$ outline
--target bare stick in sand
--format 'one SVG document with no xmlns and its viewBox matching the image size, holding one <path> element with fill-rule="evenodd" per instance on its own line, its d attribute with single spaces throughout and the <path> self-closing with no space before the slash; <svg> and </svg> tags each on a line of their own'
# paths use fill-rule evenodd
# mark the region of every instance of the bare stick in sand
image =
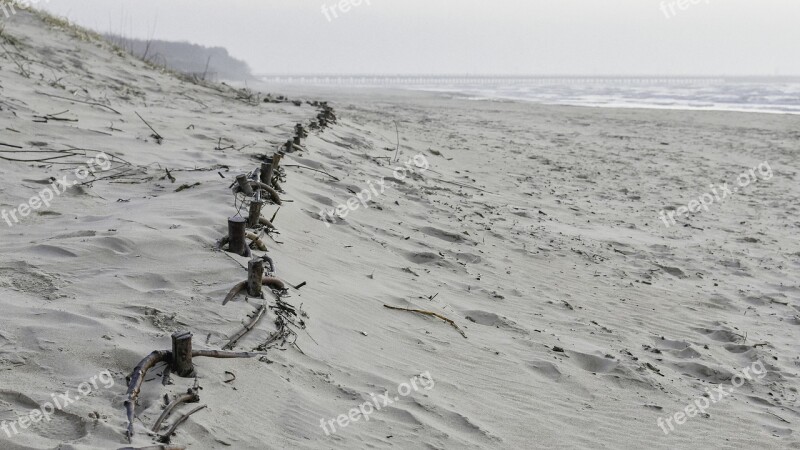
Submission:
<svg viewBox="0 0 800 450">
<path fill-rule="evenodd" d="M 186 403 L 197 403 L 200 401 L 199 392 L 199 388 L 196 381 L 195 386 L 187 390 L 187 393 L 179 396 L 167 405 L 164 410 L 151 429 L 154 432 L 158 432 L 163 422 L 177 406 Z"/>
<path fill-rule="evenodd" d="M 90 102 L 79 100 L 72 98 L 55 95 L 42 92 L 36 91 L 37 94 L 48 96 L 48 97 L 60 99 L 83 104 L 100 107 L 107 109 L 119 115 L 123 115 L 120 112 L 106 105 L 94 102 Z"/>
<path fill-rule="evenodd" d="M 438 318 L 446 322 L 456 329 L 464 338 L 467 338 L 466 334 L 461 330 L 454 321 L 434 312 L 416 309 L 403 308 L 399 307 L 395 307 L 387 305 L 384 305 L 385 307 L 390 309 L 411 312 L 422 314 Z"/>
<path fill-rule="evenodd" d="M 255 327 L 265 314 L 267 310 L 267 305 L 263 304 L 256 312 L 255 314 L 248 324 L 245 325 L 244 328 L 234 335 L 230 340 L 223 348 L 223 350 L 231 350 L 236 344 L 240 340 Z"/>
<path fill-rule="evenodd" d="M 187 420 L 188 420 L 190 416 L 208 407 L 207 405 L 203 405 L 196 408 L 177 419 L 170 429 L 162 436 L 159 439 L 160 442 L 167 443 L 171 440 L 171 437 L 175 432 L 178 427 Z"/>
<path fill-rule="evenodd" d="M 399 126 L 396 120 L 394 122 L 396 126 L 397 144 L 395 156 L 394 161 L 397 161 L 398 156 L 399 156 L 400 145 L 399 130 Z"/>
<path fill-rule="evenodd" d="M 334 180 L 336 181 L 340 181 L 340 179 L 322 170 L 317 169 L 297 164 L 286 164 L 282 166 L 285 167 L 296 167 L 314 171 L 317 172 L 322 173 L 330 177 Z"/>
<path fill-rule="evenodd" d="M 18 62 L 16 58 L 8 51 L 4 45 L 0 44 L 0 45 L 6 53 L 19 69 L 22 75 L 27 78 L 30 78 L 31 76 L 30 72 L 25 69 L 23 65 Z"/>
<path fill-rule="evenodd" d="M 177 376 L 185 378 L 195 376 L 195 372 L 192 360 L 192 333 L 187 331 L 179 331 L 172 334 L 172 360 L 171 369 Z"/>
<path fill-rule="evenodd" d="M 255 258 L 248 262 L 248 280 L 247 285 L 248 295 L 252 297 L 262 297 L 262 286 L 264 275 L 264 261 L 259 258 Z"/>
<path fill-rule="evenodd" d="M 154 134 L 152 136 L 160 145 L 164 138 L 137 112 L 134 113 L 152 130 Z"/>
</svg>

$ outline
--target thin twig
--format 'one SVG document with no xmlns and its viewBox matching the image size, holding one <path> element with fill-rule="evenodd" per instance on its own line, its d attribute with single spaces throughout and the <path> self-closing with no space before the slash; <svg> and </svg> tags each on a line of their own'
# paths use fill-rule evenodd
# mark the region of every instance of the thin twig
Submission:
<svg viewBox="0 0 800 450">
<path fill-rule="evenodd" d="M 436 317 L 446 322 L 452 326 L 465 338 L 467 338 L 466 334 L 462 331 L 454 321 L 434 312 L 416 309 L 403 308 L 399 307 L 395 307 L 387 305 L 384 305 L 385 307 L 390 309 L 417 313 L 426 315 Z"/>
<path fill-rule="evenodd" d="M 38 91 L 35 92 L 38 94 L 43 95 L 54 98 L 85 104 L 93 106 L 101 107 L 109 110 L 119 115 L 123 115 L 120 112 L 106 105 L 94 102 L 90 102 L 79 100 L 72 98 L 64 97 L 46 93 Z"/>
<path fill-rule="evenodd" d="M 153 137 L 158 141 L 159 145 L 164 139 L 144 118 L 137 112 L 134 113 L 152 130 L 154 134 Z"/>
<path fill-rule="evenodd" d="M 442 182 L 459 186 L 478 190 L 484 192 L 492 194 L 499 195 L 489 191 L 488 191 L 478 187 L 464 184 L 445 180 L 440 179 L 436 178 L 431 178 L 434 180 Z"/>
<path fill-rule="evenodd" d="M 396 162 L 399 155 L 400 145 L 399 130 L 399 126 L 396 120 L 394 122 L 396 126 L 397 142 L 397 147 L 394 161 Z"/>
<path fill-rule="evenodd" d="M 297 164 L 281 164 L 282 167 L 297 167 L 314 171 L 327 175 L 336 181 L 341 181 L 340 179 L 322 170 L 309 167 Z"/>
</svg>

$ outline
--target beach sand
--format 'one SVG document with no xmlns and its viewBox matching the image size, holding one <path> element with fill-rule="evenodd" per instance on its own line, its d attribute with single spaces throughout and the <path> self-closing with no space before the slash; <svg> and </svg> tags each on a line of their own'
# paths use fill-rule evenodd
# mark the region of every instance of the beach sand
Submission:
<svg viewBox="0 0 800 450">
<path fill-rule="evenodd" d="M 0 57 L 0 142 L 30 150 L 93 149 L 114 157 L 113 168 L 96 176 L 126 175 L 71 188 L 11 227 L 0 224 L 0 420 L 11 421 L 108 370 L 115 385 L 100 385 L 51 417 L 12 435 L 0 431 L 1 449 L 111 449 L 124 447 L 126 377 L 147 353 L 170 348 L 170 335 L 179 329 L 194 332 L 194 349 L 220 349 L 263 301 L 240 296 L 223 307 L 225 294 L 246 276 L 247 259 L 215 250 L 238 206 L 229 187 L 237 175 L 258 168 L 258 156 L 269 155 L 320 112 L 305 101 L 329 100 L 340 120 L 322 132 L 312 131 L 300 150 L 286 155 L 285 201 L 274 221 L 279 233 L 265 240 L 279 277 L 295 286 L 282 299 L 306 313 L 295 341 L 253 359 L 195 359 L 202 409 L 181 426 L 171 441 L 192 449 L 350 448 L 799 448 L 800 288 L 798 117 L 741 113 L 598 109 L 473 100 L 450 95 L 418 92 L 283 89 L 295 103 L 247 103 L 233 87 L 199 87 L 152 68 L 93 39 L 21 12 L 4 23 L 6 53 Z M 97 152 L 85 156 L 33 163 L 0 161 L 0 210 L 11 210 L 82 164 Z M 172 376 L 172 385 L 162 386 L 160 366 L 149 373 L 138 404 L 134 447 L 153 444 L 146 431 L 161 414 L 164 396 L 183 394 L 195 381 Z M 667 227 L 658 212 L 683 206 L 755 167 L 752 183 Z M 735 390 L 680 426 L 673 417 L 719 386 Z M 273 309 L 234 349 L 252 351 L 276 331 Z M 391 403 L 342 427 L 341 416 L 386 392 Z M 345 217 L 326 224 L 319 215 L 353 199 Z M 383 305 L 431 311 L 453 321 L 390 308 Z M 135 113 L 139 113 L 164 139 L 160 145 Z M 36 154 L 0 153 L 7 158 L 32 158 Z M 745 368 L 753 376 L 733 389 Z M 670 417 L 675 430 L 657 424 Z M 100 104 L 75 103 L 52 95 Z M 46 124 L 34 119 L 53 114 Z"/>
</svg>

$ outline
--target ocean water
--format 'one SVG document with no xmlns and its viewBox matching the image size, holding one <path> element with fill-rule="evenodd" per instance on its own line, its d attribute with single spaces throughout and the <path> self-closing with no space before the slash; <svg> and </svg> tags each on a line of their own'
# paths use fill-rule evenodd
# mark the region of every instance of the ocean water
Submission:
<svg viewBox="0 0 800 450">
<path fill-rule="evenodd" d="M 412 89 L 448 93 L 475 100 L 500 99 L 535 102 L 549 104 L 600 107 L 685 109 L 735 111 L 787 114 L 800 114 L 800 82 L 788 81 L 747 81 L 723 80 L 695 82 L 650 82 L 644 83 L 628 82 L 624 81 L 598 82 L 539 82 L 506 84 L 500 83 L 490 85 L 462 83 L 408 86 Z"/>
</svg>

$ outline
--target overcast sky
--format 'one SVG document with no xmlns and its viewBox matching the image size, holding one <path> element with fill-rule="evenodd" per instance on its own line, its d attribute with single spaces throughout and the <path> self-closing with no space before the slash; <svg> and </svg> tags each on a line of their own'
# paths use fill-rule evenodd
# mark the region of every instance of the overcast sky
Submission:
<svg viewBox="0 0 800 450">
<path fill-rule="evenodd" d="M 185 40 L 201 44 L 226 47 L 236 57 L 246 60 L 257 73 L 396 73 L 549 74 L 800 74 L 800 0 L 364 0 L 346 12 L 337 6 L 340 0 L 52 0 L 40 6 L 91 28 L 145 38 L 153 32 L 156 39 Z"/>
</svg>

